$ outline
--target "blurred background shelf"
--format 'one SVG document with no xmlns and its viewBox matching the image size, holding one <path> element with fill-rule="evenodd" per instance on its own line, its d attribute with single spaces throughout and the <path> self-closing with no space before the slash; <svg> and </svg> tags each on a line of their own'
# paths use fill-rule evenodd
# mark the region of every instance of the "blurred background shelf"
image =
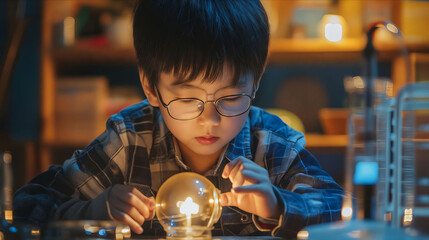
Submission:
<svg viewBox="0 0 429 240">
<path fill-rule="evenodd" d="M 366 38 L 346 38 L 339 42 L 330 42 L 324 39 L 299 39 L 277 38 L 272 38 L 270 44 L 270 54 L 269 61 L 271 64 L 292 63 L 311 63 L 330 62 L 335 63 L 339 62 L 354 63 L 359 63 L 362 59 L 362 51 L 366 43 Z M 381 43 L 376 42 L 376 47 L 379 52 L 378 57 L 381 61 L 388 62 L 400 55 L 400 46 L 393 40 L 389 40 Z M 407 49 L 411 52 L 429 52 L 429 45 L 427 41 L 418 41 L 416 42 L 406 42 Z"/>
<path fill-rule="evenodd" d="M 361 75 L 362 51 L 366 42 L 364 31 L 369 23 L 379 20 L 393 21 L 402 31 L 409 51 L 415 56 L 412 65 L 417 69 L 426 69 L 415 63 L 423 60 L 420 54 L 429 53 L 429 35 L 426 25 L 429 20 L 429 2 L 412 0 L 262 0 L 271 24 L 271 36 L 269 60 L 253 105 L 266 109 L 274 108 L 287 110 L 297 115 L 304 125 L 307 146 L 325 167 L 335 166 L 330 173 L 336 177 L 341 170 L 347 143 L 347 135 L 326 134 L 318 114 L 322 108 L 347 108 L 348 101 L 343 82 L 346 77 Z M 19 179 L 27 180 L 54 164 L 60 164 L 72 154 L 75 149 L 87 146 L 93 137 L 103 130 L 96 130 L 84 139 L 76 140 L 75 136 L 65 134 L 64 128 L 82 128 L 78 120 L 60 126 L 62 102 L 58 100 L 60 87 L 63 80 L 76 79 L 75 88 L 79 89 L 79 79 L 95 80 L 104 77 L 103 91 L 99 95 L 90 101 L 102 102 L 97 111 L 104 112 L 103 117 L 89 118 L 82 124 L 88 126 L 97 122 L 97 129 L 103 129 L 108 116 L 131 104 L 144 98 L 140 85 L 135 53 L 132 46 L 132 35 L 130 26 L 133 0 L 62 0 L 41 0 L 30 2 L 39 5 L 38 28 L 27 36 L 24 49 L 35 48 L 37 63 L 25 62 L 16 71 L 22 80 L 16 84 L 21 86 L 33 82 L 38 83 L 26 89 L 32 93 L 18 92 L 13 102 L 22 101 L 15 108 L 35 109 L 23 116 L 11 117 L 12 128 L 22 131 L 10 133 L 15 140 L 25 130 L 27 134 L 31 125 L 36 136 L 27 137 L 22 155 L 18 150 L 16 156 L 24 155 L 27 168 L 25 175 Z M 394 92 L 404 85 L 404 63 L 396 40 L 380 31 L 376 37 L 375 45 L 379 53 L 378 71 L 380 76 L 392 79 Z M 344 18 L 344 37 L 338 42 L 328 42 L 320 31 L 324 17 L 333 14 Z M 27 119 L 30 114 L 34 117 L 30 124 L 23 124 L 18 119 Z M 32 71 L 28 66 L 34 67 L 37 71 Z M 34 41 L 35 35 L 40 42 Z M 31 59 L 27 56 L 21 59 Z M 37 96 L 31 99 L 27 96 Z"/>
<path fill-rule="evenodd" d="M 108 48 L 104 47 L 100 47 L 76 46 L 77 47 L 57 48 L 52 50 L 54 60 L 57 66 L 69 66 L 74 67 L 84 65 L 103 65 L 107 66 L 112 65 L 118 66 L 119 65 L 128 66 L 132 65 L 137 66 L 136 61 L 136 57 L 134 49 L 125 47 L 119 47 L 113 46 Z"/>
<path fill-rule="evenodd" d="M 284 63 L 301 61 L 305 61 L 306 63 L 323 61 L 332 62 L 344 61 L 349 62 L 358 62 L 362 60 L 362 51 L 366 42 L 365 38 L 346 39 L 337 43 L 333 43 L 322 39 L 302 39 L 272 38 L 270 44 L 270 48 L 269 63 Z M 76 66 L 83 65 L 136 65 L 136 56 L 133 48 L 112 46 L 108 47 L 72 46 L 72 47 L 50 49 L 57 66 L 68 65 Z M 398 44 L 394 42 L 385 42 L 382 44 L 378 43 L 379 58 L 383 61 L 387 61 L 400 55 L 400 50 Z M 410 42 L 406 44 L 409 52 L 429 52 L 429 43 L 421 41 L 419 42 Z"/>
<path fill-rule="evenodd" d="M 347 146 L 348 140 L 348 135 L 345 134 L 341 135 L 316 134 L 314 134 L 308 133 L 310 134 L 305 134 L 305 138 L 307 142 L 307 143 L 306 147 L 311 148 L 344 148 Z"/>
<path fill-rule="evenodd" d="M 284 109 L 296 114 L 304 125 L 307 146 L 337 179 L 341 179 L 341 166 L 347 144 L 347 134 L 325 134 L 318 112 L 323 108 L 343 108 L 347 106 L 347 98 L 343 85 L 343 78 L 361 74 L 362 50 L 366 43 L 364 29 L 368 23 L 381 19 L 393 21 L 401 27 L 401 23 L 406 23 L 408 32 L 415 31 L 408 22 L 409 14 L 404 5 L 408 8 L 419 8 L 407 2 L 390 0 L 376 2 L 363 0 L 350 1 L 312 0 L 263 0 L 271 25 L 271 33 L 272 37 L 269 48 L 270 53 L 267 68 L 262 80 L 254 105 L 264 108 L 273 108 Z M 131 32 L 118 34 L 129 38 L 116 39 L 112 31 L 117 30 L 116 25 L 130 20 L 122 21 L 130 16 L 130 6 L 114 0 L 98 0 L 91 3 L 79 0 L 69 0 L 64 2 L 52 1 L 44 1 L 42 56 L 43 62 L 42 105 L 41 163 L 41 170 L 53 163 L 60 163 L 72 153 L 73 147 L 82 148 L 89 144 L 90 138 L 78 141 L 72 140 L 72 136 L 59 139 L 56 112 L 56 91 L 59 79 L 104 76 L 109 86 L 107 96 L 114 88 L 126 86 L 130 89 L 140 89 L 135 53 L 130 42 Z M 400 68 L 401 63 L 395 60 L 401 55 L 396 40 L 380 33 L 375 44 L 379 52 L 380 63 L 379 68 L 380 75 L 393 79 L 397 89 L 405 83 L 401 80 L 403 72 Z M 344 39 L 337 42 L 329 42 L 317 32 L 324 15 L 334 13 L 342 14 L 346 22 Z M 429 52 L 429 43 L 423 35 L 423 39 L 416 37 L 406 39 L 408 48 L 415 52 Z M 58 30 L 67 29 L 66 25 L 70 15 L 76 22 L 76 37 L 70 44 L 64 36 L 58 38 Z M 85 13 L 93 18 L 86 29 L 79 20 Z M 117 107 L 108 113 L 113 113 L 121 108 Z M 330 165 L 338 167 L 333 169 Z"/>
</svg>

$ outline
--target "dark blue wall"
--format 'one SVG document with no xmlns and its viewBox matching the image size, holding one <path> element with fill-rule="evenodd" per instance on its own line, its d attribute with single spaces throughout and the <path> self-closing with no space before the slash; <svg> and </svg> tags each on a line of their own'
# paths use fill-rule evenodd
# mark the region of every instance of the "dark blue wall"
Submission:
<svg viewBox="0 0 429 240">
<path fill-rule="evenodd" d="M 11 76 L 12 80 L 8 111 L 8 132 L 10 140 L 19 141 L 33 141 L 38 139 L 39 133 L 39 93 L 40 71 L 40 45 L 41 23 L 41 0 L 26 0 L 25 16 L 31 20 L 26 30 L 20 51 L 19 50 L 15 68 Z M 6 20 L 7 12 L 6 1 L 2 0 L 0 4 L 0 13 L 2 21 L 2 38 L 0 38 L 2 53 L 4 53 L 6 40 L 4 36 L 6 32 L 10 33 L 14 28 L 7 28 Z"/>
<path fill-rule="evenodd" d="M 5 46 L 7 38 L 7 15 L 6 10 L 7 12 L 7 7 L 6 0 L 1 0 L 0 3 L 0 59 L 2 59 L 4 58 L 4 54 Z"/>
</svg>

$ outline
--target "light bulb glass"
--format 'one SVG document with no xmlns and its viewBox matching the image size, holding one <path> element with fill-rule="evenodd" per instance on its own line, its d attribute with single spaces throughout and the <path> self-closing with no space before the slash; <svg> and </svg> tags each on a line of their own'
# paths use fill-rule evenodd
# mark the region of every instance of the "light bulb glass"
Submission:
<svg viewBox="0 0 429 240">
<path fill-rule="evenodd" d="M 161 186 L 156 197 L 156 215 L 167 234 L 167 238 L 182 239 L 211 239 L 211 231 L 213 224 L 219 220 L 221 214 L 220 191 L 206 178 L 200 174 L 188 172 L 184 172 L 175 175 L 166 180 Z"/>
</svg>

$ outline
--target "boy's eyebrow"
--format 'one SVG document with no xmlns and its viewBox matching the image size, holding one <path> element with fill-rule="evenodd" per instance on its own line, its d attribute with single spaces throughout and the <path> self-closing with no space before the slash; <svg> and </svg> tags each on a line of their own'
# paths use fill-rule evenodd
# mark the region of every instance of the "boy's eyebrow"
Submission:
<svg viewBox="0 0 429 240">
<path fill-rule="evenodd" d="M 174 83 L 173 86 L 180 86 L 186 88 L 194 88 L 202 90 L 206 90 L 197 86 L 192 85 L 187 83 Z M 220 90 L 230 88 L 238 88 L 246 86 L 246 84 L 242 83 L 238 83 L 240 84 L 235 84 L 235 85 L 233 84 L 223 87 L 217 90 Z"/>
</svg>

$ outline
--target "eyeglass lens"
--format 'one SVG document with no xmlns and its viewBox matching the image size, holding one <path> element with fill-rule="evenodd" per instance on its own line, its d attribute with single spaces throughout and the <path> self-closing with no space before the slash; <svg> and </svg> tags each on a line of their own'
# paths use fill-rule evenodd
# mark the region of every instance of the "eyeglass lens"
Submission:
<svg viewBox="0 0 429 240">
<path fill-rule="evenodd" d="M 196 117 L 200 115 L 204 108 L 204 101 L 197 99 L 178 99 L 169 103 L 168 110 L 170 114 L 173 118 L 180 119 L 191 119 Z M 249 107 L 251 99 L 248 95 L 233 95 L 231 96 L 227 96 L 220 98 L 215 102 L 215 106 L 217 110 L 221 115 L 226 116 L 234 116 L 239 115 L 247 111 Z"/>
</svg>

